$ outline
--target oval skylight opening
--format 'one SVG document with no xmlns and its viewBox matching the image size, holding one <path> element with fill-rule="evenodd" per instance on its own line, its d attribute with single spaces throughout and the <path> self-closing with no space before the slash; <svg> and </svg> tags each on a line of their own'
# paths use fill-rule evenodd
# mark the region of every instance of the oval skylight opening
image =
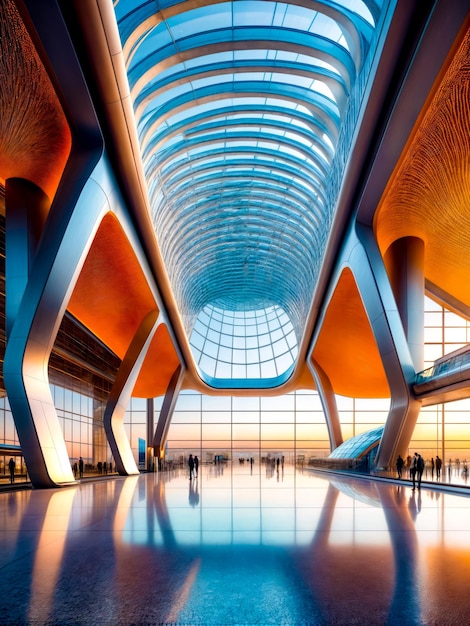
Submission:
<svg viewBox="0 0 470 626">
<path fill-rule="evenodd" d="M 286 312 L 279 306 L 270 306 L 262 309 L 247 311 L 232 311 L 208 305 L 198 314 L 190 339 L 191 349 L 202 378 L 214 387 L 226 386 L 228 381 L 233 381 L 234 386 L 250 387 L 252 382 L 258 386 L 262 379 L 272 385 L 277 379 L 280 385 L 291 374 L 298 352 L 298 345 L 293 326 Z"/>
</svg>

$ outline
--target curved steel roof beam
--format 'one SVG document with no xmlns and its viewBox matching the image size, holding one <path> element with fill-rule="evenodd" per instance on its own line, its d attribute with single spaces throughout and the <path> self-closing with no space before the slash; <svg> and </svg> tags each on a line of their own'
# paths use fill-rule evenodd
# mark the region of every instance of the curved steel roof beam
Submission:
<svg viewBox="0 0 470 626">
<path fill-rule="evenodd" d="M 250 274 L 249 263 L 247 263 L 248 270 L 241 266 L 237 271 L 233 271 L 233 260 L 226 261 L 222 258 L 216 258 L 221 270 L 228 272 L 228 280 L 222 293 L 217 287 L 217 282 L 214 278 L 214 274 L 208 272 L 203 274 L 187 274 L 186 278 L 182 276 L 183 272 L 176 273 L 173 279 L 181 300 L 190 304 L 183 312 L 184 316 L 196 317 L 208 304 L 216 304 L 219 308 L 242 311 L 251 311 L 273 305 L 281 306 L 286 312 L 293 326 L 298 340 L 300 338 L 304 324 L 303 317 L 307 309 L 308 303 L 301 297 L 308 284 L 305 278 L 296 277 L 300 272 L 294 258 L 290 258 L 281 250 L 278 261 L 280 268 L 274 263 L 266 264 L 260 272 L 260 279 L 255 281 L 250 280 Z M 289 272 L 295 277 L 288 281 L 282 280 L 282 288 L 275 292 L 272 288 L 272 283 L 278 283 L 282 278 L 283 272 Z M 198 259 L 200 264 L 208 262 L 207 254 Z"/>
<path fill-rule="evenodd" d="M 227 152 L 230 152 L 232 144 L 240 144 L 242 141 L 245 147 L 259 144 L 280 145 L 279 151 L 291 150 L 301 155 L 306 159 L 315 163 L 319 170 L 325 174 L 329 172 L 331 164 L 318 142 L 313 142 L 310 146 L 291 136 L 281 136 L 277 133 L 251 131 L 236 131 L 229 133 L 219 132 L 191 139 L 185 139 L 173 142 L 171 146 L 154 155 L 154 166 L 157 173 L 173 161 L 178 161 L 181 155 L 187 154 L 190 158 L 204 148 L 205 153 L 210 153 L 212 144 L 218 151 L 218 146 L 223 145 Z"/>
<path fill-rule="evenodd" d="M 247 49 L 270 50 L 277 52 L 287 52 L 296 54 L 316 57 L 337 69 L 348 91 L 354 82 L 357 74 L 357 70 L 351 57 L 344 47 L 329 39 L 305 32 L 279 28 L 248 28 L 222 29 L 219 33 L 217 44 L 200 41 L 203 35 L 195 35 L 184 40 L 179 40 L 177 46 L 173 42 L 147 56 L 132 67 L 128 67 L 128 72 L 131 96 L 135 100 L 148 83 L 166 69 L 182 62 L 186 62 L 202 56 L 223 52 L 243 51 Z M 210 31 L 213 36 L 215 31 Z M 237 37 L 232 37 L 236 33 Z"/>
<path fill-rule="evenodd" d="M 323 176 L 327 175 L 330 169 L 330 163 L 317 151 L 296 140 L 276 135 L 272 136 L 264 133 L 259 133 L 238 132 L 228 135 L 223 133 L 193 140 L 184 140 L 173 145 L 154 157 L 156 173 L 174 160 L 178 160 L 181 155 L 187 154 L 191 158 L 193 152 L 204 148 L 205 153 L 212 152 L 210 145 L 218 146 L 223 143 L 225 151 L 230 152 L 231 148 L 231 144 L 237 144 L 244 141 L 246 147 L 258 143 L 280 146 L 280 151 L 287 150 L 293 150 L 306 159 L 313 162 L 318 169 L 322 172 Z"/>
<path fill-rule="evenodd" d="M 191 184 L 191 180 L 196 180 L 203 175 L 209 173 L 213 178 L 225 170 L 229 171 L 241 166 L 253 169 L 253 173 L 260 171 L 270 172 L 274 176 L 278 172 L 292 176 L 293 181 L 313 192 L 320 204 L 324 204 L 326 200 L 324 185 L 324 181 L 295 161 L 283 159 L 274 161 L 261 155 L 254 156 L 246 151 L 246 155 L 240 158 L 239 154 L 227 154 L 228 158 L 224 161 L 216 162 L 212 159 L 199 160 L 195 163 L 189 162 L 180 163 L 173 171 L 176 175 L 172 176 L 172 172 L 154 179 L 160 186 L 154 192 L 161 192 L 164 197 L 169 196 L 172 190 L 183 184 Z"/>
<path fill-rule="evenodd" d="M 202 180 L 181 187 L 164 201 L 167 207 L 179 206 L 189 199 L 199 202 L 199 198 L 212 196 L 219 193 L 234 189 L 240 194 L 240 187 L 249 192 L 261 193 L 268 192 L 274 192 L 283 197 L 291 198 L 306 210 L 310 207 L 311 202 L 316 201 L 315 196 L 306 194 L 303 188 L 291 183 L 288 178 L 280 179 L 276 177 L 266 175 L 262 176 L 258 175 L 254 176 L 252 172 L 244 174 L 240 172 L 235 172 L 230 174 L 220 175 L 216 177 L 207 177 Z"/>
<path fill-rule="evenodd" d="M 162 80 L 156 80 L 146 86 L 135 100 L 134 107 L 136 117 L 140 118 L 149 102 L 168 92 L 168 90 L 194 81 L 198 81 L 215 76 L 221 76 L 253 73 L 282 74 L 291 75 L 318 81 L 325 84 L 330 90 L 336 102 L 341 114 L 345 111 L 349 94 L 340 76 L 324 68 L 311 66 L 290 61 L 274 61 L 270 59 L 263 65 L 259 60 L 251 61 L 228 62 L 215 64 L 209 70 L 201 67 L 185 69 L 173 76 L 167 76 Z"/>
<path fill-rule="evenodd" d="M 139 138 L 144 151 L 155 132 L 168 118 L 183 111 L 205 104 L 218 101 L 222 98 L 242 99 L 247 98 L 271 98 L 291 102 L 296 106 L 302 105 L 308 110 L 314 120 L 319 119 L 322 124 L 328 128 L 329 134 L 335 138 L 334 144 L 338 137 L 341 119 L 333 102 L 324 96 L 300 87 L 294 87 L 280 83 L 252 82 L 244 83 L 225 83 L 197 89 L 169 100 L 153 111 L 148 113 L 144 122 L 140 121 L 138 125 Z M 232 88 L 236 85 L 238 90 L 222 91 L 222 87 Z"/>
<path fill-rule="evenodd" d="M 184 137 L 184 141 L 196 139 L 200 137 L 209 136 L 209 133 L 222 132 L 226 129 L 228 133 L 241 132 L 236 130 L 237 127 L 258 127 L 260 134 L 265 129 L 276 135 L 276 131 L 281 131 L 282 134 L 277 134 L 281 141 L 287 133 L 291 135 L 296 135 L 312 144 L 316 145 L 318 149 L 324 153 L 328 162 L 331 162 L 334 155 L 334 151 L 330 143 L 321 138 L 318 134 L 299 126 L 286 126 L 286 122 L 277 120 L 265 120 L 253 118 L 241 118 L 243 119 L 223 120 L 215 121 L 208 124 L 202 124 L 193 130 L 189 129 L 173 135 L 174 140 L 177 136 Z M 148 164 L 153 155 L 158 159 L 159 155 L 166 149 L 165 146 L 171 140 L 168 137 L 166 141 L 159 141 L 156 146 L 151 140 L 147 145 L 146 152 L 143 156 L 144 166 Z M 174 141 L 171 144 L 172 148 L 176 142 Z"/>
<path fill-rule="evenodd" d="M 279 231 L 275 227 L 292 230 L 302 243 L 306 242 L 307 246 L 315 245 L 320 243 L 320 233 L 316 225 L 304 219 L 300 222 L 292 219 L 292 213 L 285 203 L 275 197 L 264 203 L 262 199 L 249 199 L 241 209 L 239 203 L 233 204 L 229 203 L 226 198 L 216 198 L 206 203 L 207 208 L 204 212 L 196 211 L 190 206 L 183 212 L 171 216 L 173 230 L 161 239 L 161 245 L 165 252 L 170 251 L 180 242 L 191 241 L 191 233 L 197 234 L 204 230 L 218 233 L 219 234 L 228 232 L 230 223 L 252 229 L 256 228 L 258 232 L 267 231 L 276 237 Z M 219 213 L 215 213 L 212 207 L 220 207 Z M 204 243 L 210 245 L 210 236 Z"/>
<path fill-rule="evenodd" d="M 189 276 L 185 283 L 183 277 L 175 276 L 175 284 L 177 289 L 181 285 L 181 289 L 179 295 L 182 300 L 193 303 L 194 308 L 183 312 L 192 319 L 187 319 L 189 327 L 188 332 L 192 331 L 197 316 L 204 307 L 211 304 L 226 310 L 236 310 L 252 311 L 274 305 L 281 306 L 287 314 L 292 325 L 298 341 L 300 341 L 304 324 L 303 318 L 306 312 L 306 303 L 299 297 L 306 286 L 306 281 L 284 282 L 282 291 L 273 295 L 272 283 L 280 281 L 281 272 L 275 272 L 272 266 L 273 272 L 265 271 L 261 279 L 255 285 L 246 279 L 242 267 L 239 272 L 229 274 L 230 279 L 223 293 L 214 290 L 214 277 L 208 274 L 201 276 Z M 282 263 L 283 270 L 298 275 L 298 267 L 293 259 L 289 264 Z M 219 260 L 223 268 L 229 271 L 232 266 Z M 272 269 L 268 266 L 266 270 Z"/>
<path fill-rule="evenodd" d="M 241 251 L 239 247 L 233 250 L 235 254 L 231 261 L 236 264 L 240 258 L 249 256 L 256 260 L 260 255 L 269 251 L 270 257 L 276 258 L 285 245 L 286 251 L 299 262 L 299 255 L 305 255 L 305 271 L 313 267 L 314 263 L 310 253 L 312 245 L 316 243 L 314 238 L 305 236 L 304 229 L 295 228 L 291 225 L 274 221 L 266 223 L 262 228 L 260 224 L 246 222 L 242 224 L 235 218 L 226 218 L 225 223 L 216 225 L 204 224 L 195 233 L 192 225 L 184 224 L 178 229 L 184 231 L 161 243 L 166 249 L 170 266 L 174 267 L 171 262 L 175 255 L 186 252 L 190 259 L 190 264 L 186 263 L 184 270 L 188 274 L 191 267 L 195 266 L 195 259 L 207 255 L 212 257 L 214 250 L 218 250 L 217 257 L 233 256 L 228 254 L 231 242 L 237 242 L 238 246 L 248 235 L 251 239 L 249 249 Z M 204 237 L 204 250 L 194 250 L 194 241 Z M 224 248 L 219 248 L 221 236 L 223 238 Z M 190 241 L 187 236 L 190 230 L 193 236 Z M 273 239 L 273 227 L 278 228 Z M 195 268 L 204 273 L 206 268 Z M 270 205 L 275 211 L 276 207 L 274 203 Z M 263 241 L 263 248 L 258 248 Z M 223 272 L 220 277 L 226 278 Z M 240 233 L 241 227 L 245 232 Z"/>
<path fill-rule="evenodd" d="M 286 201 L 284 197 L 264 191 L 259 197 L 252 197 L 240 205 L 238 196 L 222 194 L 223 195 L 205 201 L 203 211 L 199 211 L 197 205 L 192 204 L 185 207 L 184 211 L 179 211 L 170 218 L 172 224 L 177 224 L 183 229 L 189 221 L 195 221 L 194 228 L 199 222 L 199 228 L 194 232 L 198 232 L 203 228 L 209 228 L 210 213 L 213 213 L 215 208 L 220 205 L 228 212 L 231 206 L 236 214 L 232 219 L 237 219 L 241 226 L 256 226 L 256 221 L 251 214 L 254 209 L 259 206 L 268 208 L 268 213 L 257 218 L 260 222 L 259 230 L 271 227 L 279 223 L 279 228 L 284 228 L 286 224 L 291 228 L 302 234 L 302 238 L 314 243 L 318 238 L 318 226 L 303 216 L 308 215 L 303 208 Z M 217 221 L 210 226 L 214 230 L 221 230 L 220 216 Z M 278 215 L 274 221 L 269 212 L 277 209 Z M 177 240 L 179 236 L 164 238 L 165 243 L 171 243 L 172 237 Z M 263 206 L 263 199 L 267 200 Z M 192 218 L 187 216 L 192 213 Z M 230 215 L 223 218 L 228 219 Z"/>
<path fill-rule="evenodd" d="M 307 127 L 309 131 L 315 134 L 318 133 L 327 136 L 332 145 L 334 144 L 334 137 L 329 137 L 329 129 L 317 119 L 312 118 L 311 115 L 297 109 L 293 109 L 286 106 L 275 106 L 269 102 L 261 109 L 252 105 L 238 105 L 236 109 L 224 106 L 219 109 L 212 109 L 169 124 L 166 122 L 162 124 L 162 128 L 154 133 L 152 141 L 157 142 L 164 142 L 166 137 L 170 138 L 181 132 L 189 132 L 193 128 L 203 127 L 204 124 L 216 123 L 220 119 L 222 124 L 224 116 L 236 118 L 237 116 L 246 115 L 248 119 L 260 119 L 260 124 L 263 119 L 268 120 L 273 117 L 286 117 L 286 124 L 290 125 L 293 118 L 297 123 L 294 127 Z M 161 143 L 154 143 L 155 148 Z M 190 113 L 192 109 L 185 109 Z"/>
<path fill-rule="evenodd" d="M 187 202 L 184 206 L 182 202 L 174 203 L 171 198 L 165 201 L 161 201 L 154 207 L 153 216 L 153 222 L 157 233 L 165 233 L 167 228 L 172 228 L 175 218 L 175 211 L 181 213 L 190 211 L 194 211 L 193 203 Z M 295 215 L 297 220 L 306 220 L 314 225 L 317 229 L 324 223 L 325 217 L 324 213 L 320 209 L 320 202 L 318 198 L 314 198 L 309 202 L 303 204 L 307 207 L 303 212 L 302 217 Z M 189 191 L 185 197 L 194 198 Z M 202 212 L 199 209 L 198 215 Z M 189 188 L 191 183 L 187 184 Z M 210 197 L 215 196 L 213 193 Z M 240 199 L 238 203 L 240 206 Z"/>
<path fill-rule="evenodd" d="M 246 158 L 231 159 L 230 161 L 223 162 L 223 168 L 230 170 L 241 168 L 252 169 L 253 173 L 264 172 L 269 172 L 272 176 L 276 176 L 276 172 L 292 177 L 292 183 L 297 184 L 302 181 L 301 186 L 310 190 L 317 199 L 321 199 L 321 203 L 325 203 L 326 199 L 323 195 L 322 180 L 312 178 L 310 172 L 299 168 L 286 162 L 277 160 L 263 160 L 258 157 L 255 161 L 250 155 Z M 165 196 L 169 196 L 179 185 L 191 184 L 191 181 L 196 179 L 215 169 L 221 170 L 222 164 L 217 165 L 209 164 L 201 161 L 196 165 L 186 163 L 177 168 L 178 174 L 164 178 L 158 179 L 159 189 Z M 157 181 L 157 177 L 153 180 Z"/>
<path fill-rule="evenodd" d="M 126 62 L 131 62 L 140 41 L 147 36 L 149 32 L 161 23 L 177 15 L 215 4 L 220 4 L 228 0 L 191 0 L 184 2 L 179 2 L 156 13 L 153 10 L 153 3 L 147 3 L 138 10 L 133 10 L 132 20 L 125 16 L 120 17 L 119 24 L 122 34 L 123 46 Z M 284 4 L 302 7 L 312 12 L 317 12 L 329 17 L 338 24 L 344 36 L 351 51 L 357 69 L 359 69 L 366 50 L 366 46 L 372 36 L 373 27 L 357 14 L 338 4 L 333 6 L 329 3 L 313 0 L 292 0 Z M 375 2 L 365 2 L 376 23 L 380 14 L 380 9 Z M 137 20 L 138 26 L 134 27 Z M 273 2 L 276 0 L 267 0 Z"/>
<path fill-rule="evenodd" d="M 224 157 L 229 157 L 232 155 L 237 155 L 250 153 L 254 159 L 258 155 L 270 155 L 276 160 L 292 163 L 296 167 L 302 168 L 312 176 L 316 178 L 322 186 L 325 186 L 325 176 L 311 161 L 306 159 L 302 161 L 287 152 L 282 152 L 266 147 L 242 147 L 234 146 L 228 153 L 225 149 L 213 150 L 207 152 L 194 155 L 191 158 L 191 163 L 196 163 L 201 160 L 213 159 L 216 157 L 220 157 L 220 164 L 224 164 Z M 159 173 L 162 177 L 162 179 L 170 175 L 183 165 L 187 165 L 187 161 L 173 163 L 166 168 L 161 169 Z"/>
</svg>

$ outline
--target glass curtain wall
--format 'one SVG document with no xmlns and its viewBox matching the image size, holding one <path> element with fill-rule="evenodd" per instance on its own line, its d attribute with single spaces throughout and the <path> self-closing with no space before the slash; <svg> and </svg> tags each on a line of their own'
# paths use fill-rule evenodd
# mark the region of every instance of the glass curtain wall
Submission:
<svg viewBox="0 0 470 626">
<path fill-rule="evenodd" d="M 166 449 L 166 459 L 174 463 L 183 462 L 188 453 L 198 454 L 202 462 L 212 462 L 216 456 L 241 461 L 284 457 L 286 462 L 307 462 L 310 457 L 326 456 L 329 452 L 328 434 L 318 393 L 310 391 L 300 391 L 279 397 L 208 397 L 195 392 L 186 391 L 179 396 L 170 428 Z M 91 471 L 95 471 L 99 461 L 113 462 L 103 427 L 104 400 L 93 399 L 86 389 L 79 388 L 72 390 L 53 383 L 51 388 L 72 465 L 81 455 Z M 409 448 L 411 452 L 418 449 L 428 461 L 437 454 L 457 468 L 465 460 L 470 461 L 470 399 L 466 399 L 422 408 Z M 470 343 L 470 323 L 427 298 L 425 304 L 425 367 L 430 366 L 436 359 Z M 387 415 L 389 400 L 371 400 L 337 397 L 344 440 L 384 424 Z M 137 463 L 139 460 L 139 443 L 147 439 L 147 400 L 134 398 L 131 402 L 125 416 L 125 426 Z M 18 462 L 21 466 L 20 447 L 7 397 L 0 397 L 0 476 L 4 473 L 6 456 L 16 447 L 18 451 Z M 157 422 L 163 398 L 156 398 L 154 422 Z M 3 459 L 1 449 L 8 446 L 7 454 Z"/>
<path fill-rule="evenodd" d="M 183 392 L 178 399 L 168 437 L 166 456 L 171 463 L 183 463 L 188 453 L 198 454 L 203 461 L 210 462 L 217 455 L 236 460 L 253 457 L 257 460 L 284 455 L 286 460 L 308 461 L 310 457 L 328 456 L 329 444 L 324 415 L 318 394 L 310 391 L 302 391 L 279 397 L 240 398 L 230 397 L 206 397 L 194 392 Z M 470 399 L 422 408 L 409 448 L 411 452 L 419 449 L 428 460 L 437 454 L 447 462 L 451 460 L 456 463 L 470 459 Z M 430 366 L 437 359 L 469 343 L 470 339 L 470 323 L 425 297 L 425 367 Z M 356 399 L 337 396 L 344 440 L 384 424 L 389 410 L 389 399 Z M 154 419 L 158 420 L 158 402 Z"/>
<path fill-rule="evenodd" d="M 428 461 L 437 454 L 443 459 L 444 464 L 458 469 L 464 460 L 470 461 L 470 398 L 422 408 L 419 417 L 409 448 L 411 454 L 416 450 L 420 451 L 424 458 Z M 467 345 L 470 341 L 470 322 L 454 313 L 443 308 L 426 297 L 425 304 L 425 348 L 424 352 L 425 360 L 425 368 L 429 367 L 439 358 Z"/>
<path fill-rule="evenodd" d="M 92 472 L 98 471 L 98 463 L 112 463 L 111 453 L 104 429 L 103 418 L 105 403 L 77 390 L 73 390 L 56 385 L 51 385 L 54 402 L 63 432 L 66 445 L 72 467 L 82 457 L 85 464 L 85 471 Z"/>
<path fill-rule="evenodd" d="M 256 462 L 279 458 L 289 462 L 307 463 L 311 457 L 323 457 L 329 454 L 329 440 L 322 406 L 317 392 L 304 390 L 278 397 L 207 397 L 195 392 L 184 392 L 179 397 L 170 427 L 165 458 L 172 464 L 182 464 L 190 453 L 196 454 L 206 463 L 213 462 L 217 456 L 241 462 L 253 458 Z M 389 401 L 365 400 L 337 397 L 345 440 L 383 424 L 388 413 Z"/>
</svg>

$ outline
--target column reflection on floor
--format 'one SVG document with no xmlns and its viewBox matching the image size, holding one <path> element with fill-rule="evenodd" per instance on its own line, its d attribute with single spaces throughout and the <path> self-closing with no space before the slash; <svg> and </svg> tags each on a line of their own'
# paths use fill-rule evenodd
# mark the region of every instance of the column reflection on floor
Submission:
<svg viewBox="0 0 470 626">
<path fill-rule="evenodd" d="M 121 624 L 141 623 L 202 624 L 386 624 L 467 623 L 470 599 L 466 585 L 470 579 L 470 498 L 426 489 L 413 492 L 408 486 L 320 474 L 287 466 L 281 469 L 224 464 L 200 466 L 198 477 L 190 481 L 186 469 L 81 484 L 71 488 L 0 494 L 0 623 Z"/>
</svg>

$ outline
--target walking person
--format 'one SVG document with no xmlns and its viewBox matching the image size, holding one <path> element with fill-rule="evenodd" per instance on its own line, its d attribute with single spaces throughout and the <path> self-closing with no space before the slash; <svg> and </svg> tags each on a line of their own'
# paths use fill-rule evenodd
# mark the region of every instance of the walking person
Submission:
<svg viewBox="0 0 470 626">
<path fill-rule="evenodd" d="M 435 468 L 436 466 L 436 477 L 438 481 L 441 477 L 441 473 L 442 461 L 438 455 L 436 455 Z"/>
<path fill-rule="evenodd" d="M 417 452 L 415 452 L 414 455 L 412 469 L 414 469 L 413 476 L 413 491 L 415 488 L 415 483 L 417 482 L 418 489 L 421 489 L 421 484 L 422 476 L 424 469 L 424 460 L 422 456 Z"/>
<path fill-rule="evenodd" d="M 15 473 L 16 465 L 15 460 L 11 457 L 8 464 L 9 471 L 10 477 L 10 483 L 13 484 L 15 480 Z"/>
<path fill-rule="evenodd" d="M 79 460 L 79 477 L 81 478 L 83 477 L 84 469 L 84 462 L 82 457 L 80 457 Z"/>
<path fill-rule="evenodd" d="M 189 476 L 190 481 L 193 477 L 194 465 L 194 459 L 192 455 L 193 454 L 190 454 L 188 459 L 189 475 Z"/>
<path fill-rule="evenodd" d="M 432 481 L 434 478 L 435 462 L 433 456 L 431 459 L 431 473 Z"/>
<path fill-rule="evenodd" d="M 417 460 L 416 454 L 411 461 L 411 465 L 409 469 L 410 477 L 412 479 L 413 485 L 412 489 L 415 490 L 416 476 L 417 466 L 416 468 Z"/>
<path fill-rule="evenodd" d="M 197 455 L 195 455 L 194 458 L 194 469 L 195 475 L 197 478 L 198 474 L 199 460 Z"/>
<path fill-rule="evenodd" d="M 404 460 L 399 454 L 396 462 L 396 466 L 398 477 L 400 480 L 402 477 L 402 472 L 405 461 Z"/>
</svg>

